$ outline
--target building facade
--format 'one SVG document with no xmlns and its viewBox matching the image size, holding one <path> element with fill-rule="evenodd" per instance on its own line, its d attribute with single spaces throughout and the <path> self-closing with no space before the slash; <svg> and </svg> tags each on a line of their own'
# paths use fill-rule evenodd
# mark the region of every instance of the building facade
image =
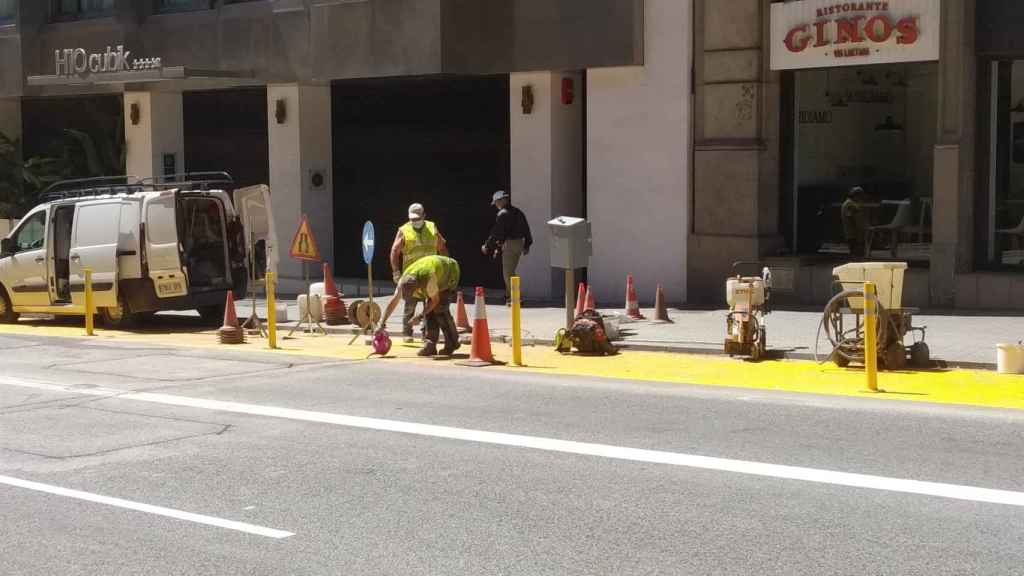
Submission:
<svg viewBox="0 0 1024 576">
<path fill-rule="evenodd" d="M 773 265 L 779 299 L 817 306 L 833 292 L 831 268 L 852 258 L 841 210 L 849 189 L 857 185 L 865 189 L 866 232 L 872 239 L 871 259 L 902 259 L 910 264 L 904 290 L 904 306 L 1003 309 L 1024 309 L 1024 251 L 1024 65 L 1020 62 L 1024 9 L 1020 2 L 997 0 L 892 0 L 885 2 L 730 0 L 695 0 L 694 200 L 690 228 L 688 280 L 691 301 L 719 301 L 722 279 L 737 260 L 763 260 Z"/>
<path fill-rule="evenodd" d="M 389 278 L 385 249 L 411 202 L 423 202 L 463 265 L 467 283 L 500 286 L 497 265 L 479 254 L 493 217 L 490 195 L 506 188 L 531 221 L 537 244 L 521 266 L 526 298 L 553 302 L 563 297 L 563 274 L 549 267 L 547 220 L 560 215 L 585 216 L 593 222 L 593 255 L 587 275 L 601 302 L 621 301 L 626 275 L 633 272 L 652 300 L 654 283 L 663 283 L 673 303 L 687 300 L 687 223 L 690 219 L 691 4 L 675 0 L 0 0 L 0 133 L 23 137 L 26 156 L 45 153 L 53 135 L 86 122 L 85 116 L 116 117 L 123 135 L 126 172 L 140 178 L 187 171 L 227 170 L 242 184 L 269 183 L 280 244 L 288 242 L 302 215 L 308 215 L 325 260 L 344 277 L 362 275 L 359 234 L 366 219 L 376 222 L 378 233 L 377 275 Z M 286 291 L 299 288 L 301 265 L 283 256 L 279 273 Z"/>
</svg>

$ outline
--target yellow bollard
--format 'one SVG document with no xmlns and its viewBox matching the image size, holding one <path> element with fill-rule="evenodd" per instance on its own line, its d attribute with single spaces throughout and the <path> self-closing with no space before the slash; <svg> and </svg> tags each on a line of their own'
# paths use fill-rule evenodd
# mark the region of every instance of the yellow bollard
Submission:
<svg viewBox="0 0 1024 576">
<path fill-rule="evenodd" d="M 520 277 L 514 275 L 511 279 L 512 328 L 513 363 L 517 366 L 523 366 L 522 355 L 521 320 L 520 291 Z"/>
<path fill-rule="evenodd" d="M 84 297 L 85 319 L 85 328 L 87 336 L 94 336 L 94 313 L 92 279 L 92 270 L 89 268 L 83 268 L 84 284 Z"/>
<path fill-rule="evenodd" d="M 272 271 L 267 271 L 265 276 L 266 286 L 266 293 L 268 328 L 268 343 L 270 349 L 277 349 L 276 303 L 275 290 L 276 289 L 274 275 Z"/>
<path fill-rule="evenodd" d="M 877 339 L 877 296 L 875 284 L 867 281 L 864 285 L 864 307 L 865 321 L 864 328 L 865 336 L 864 340 L 865 370 L 868 390 L 872 392 L 878 392 L 877 373 L 878 344 Z"/>
</svg>

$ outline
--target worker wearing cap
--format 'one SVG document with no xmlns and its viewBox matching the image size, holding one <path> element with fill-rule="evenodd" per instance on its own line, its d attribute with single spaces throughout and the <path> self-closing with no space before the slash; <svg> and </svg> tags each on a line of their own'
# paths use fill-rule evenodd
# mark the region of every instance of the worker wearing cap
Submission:
<svg viewBox="0 0 1024 576">
<path fill-rule="evenodd" d="M 449 308 L 453 294 L 457 288 L 460 278 L 460 268 L 457 261 L 446 256 L 433 255 L 420 258 L 403 272 L 397 283 L 396 291 L 386 307 L 379 325 L 381 331 L 397 306 L 400 299 L 408 300 L 415 299 L 426 301 L 423 312 L 412 318 L 412 323 L 417 323 L 423 318 L 427 319 L 424 331 L 424 347 L 418 352 L 418 356 L 433 356 L 438 354 L 437 344 L 442 331 L 445 338 L 445 345 L 440 355 L 449 356 L 460 347 L 457 329 Z"/>
<path fill-rule="evenodd" d="M 408 210 L 408 222 L 398 229 L 390 254 L 390 260 L 394 282 L 397 284 L 403 272 L 420 259 L 426 256 L 448 254 L 445 240 L 434 222 L 426 220 L 424 207 L 418 203 L 413 203 Z M 413 334 L 413 318 L 418 300 L 411 298 L 405 300 L 403 319 L 403 335 L 406 342 L 411 342 Z"/>
<path fill-rule="evenodd" d="M 865 192 L 860 186 L 854 186 L 849 190 L 848 195 L 841 208 L 841 215 L 844 233 L 849 249 L 851 257 L 856 260 L 865 257 L 866 238 L 868 225 L 864 206 Z"/>
<path fill-rule="evenodd" d="M 502 259 L 503 276 L 506 288 L 505 303 L 509 306 L 511 299 L 511 278 L 515 275 L 521 256 L 528 255 L 533 241 L 529 225 L 525 215 L 521 210 L 511 205 L 509 193 L 502 191 L 497 191 L 492 198 L 492 205 L 498 209 L 496 221 L 486 242 L 481 248 L 482 253 L 487 256 L 494 257 L 500 248 Z"/>
</svg>

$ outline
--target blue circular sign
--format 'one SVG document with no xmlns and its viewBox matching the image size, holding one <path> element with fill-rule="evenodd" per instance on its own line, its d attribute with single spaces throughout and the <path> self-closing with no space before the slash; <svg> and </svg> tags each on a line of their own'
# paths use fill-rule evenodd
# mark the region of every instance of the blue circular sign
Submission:
<svg viewBox="0 0 1024 576">
<path fill-rule="evenodd" d="M 367 221 L 364 226 L 362 236 L 362 250 L 364 262 L 368 265 L 371 263 L 374 255 L 375 243 L 375 235 L 373 223 L 369 221 Z"/>
</svg>

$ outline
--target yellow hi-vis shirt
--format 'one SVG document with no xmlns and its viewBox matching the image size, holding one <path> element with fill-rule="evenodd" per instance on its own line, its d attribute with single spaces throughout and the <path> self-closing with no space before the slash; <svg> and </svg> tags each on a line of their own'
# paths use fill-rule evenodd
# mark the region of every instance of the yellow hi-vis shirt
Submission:
<svg viewBox="0 0 1024 576">
<path fill-rule="evenodd" d="M 457 261 L 449 257 L 437 255 L 431 255 L 419 259 L 404 272 L 402 276 L 415 278 L 417 288 L 414 294 L 417 299 L 425 299 L 444 290 L 453 290 L 457 288 L 460 278 L 460 268 Z"/>
<path fill-rule="evenodd" d="M 411 265 L 424 257 L 437 254 L 438 233 L 435 223 L 426 220 L 423 227 L 418 230 L 414 227 L 411 222 L 407 223 L 400 228 L 404 240 L 402 253 L 403 263 L 403 271 L 408 270 Z"/>
</svg>

